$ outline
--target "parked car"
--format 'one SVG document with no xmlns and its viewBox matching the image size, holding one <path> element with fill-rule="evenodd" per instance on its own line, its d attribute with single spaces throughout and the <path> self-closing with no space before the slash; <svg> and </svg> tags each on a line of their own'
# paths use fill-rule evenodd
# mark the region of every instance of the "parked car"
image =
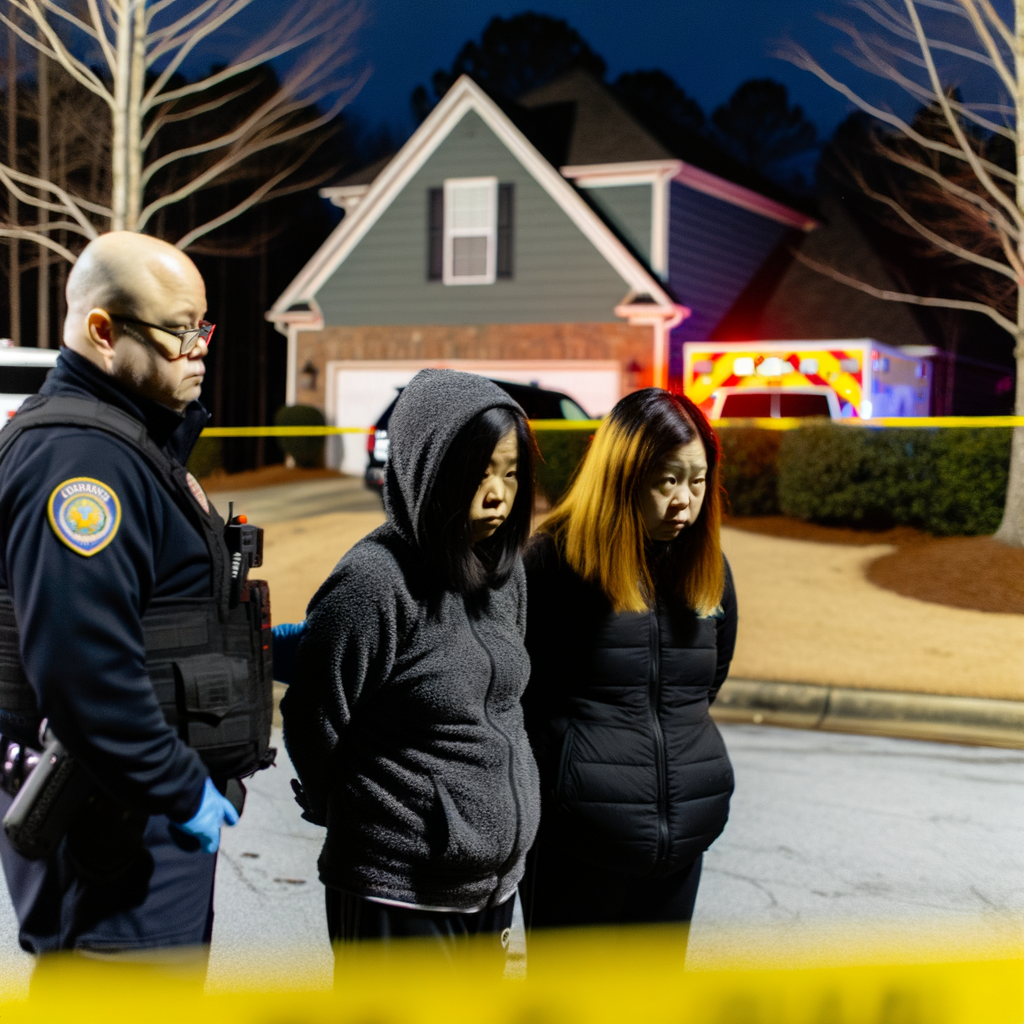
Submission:
<svg viewBox="0 0 1024 1024">
<path fill-rule="evenodd" d="M 591 418 L 576 401 L 563 393 L 529 385 L 493 380 L 492 382 L 509 394 L 524 410 L 529 419 L 587 420 Z M 383 489 L 384 472 L 389 450 L 388 426 L 392 412 L 398 399 L 398 394 L 370 430 L 367 442 L 368 463 L 364 478 L 366 487 L 379 493 Z"/>
<path fill-rule="evenodd" d="M 5 339 L 0 339 L 0 426 L 4 425 L 17 411 L 26 398 L 38 392 L 57 360 L 58 350 L 13 346 Z"/>
</svg>

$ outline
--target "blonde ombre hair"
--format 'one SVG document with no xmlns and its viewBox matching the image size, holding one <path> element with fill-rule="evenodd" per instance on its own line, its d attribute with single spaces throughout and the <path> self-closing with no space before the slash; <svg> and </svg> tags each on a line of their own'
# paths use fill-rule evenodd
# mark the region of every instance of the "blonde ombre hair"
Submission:
<svg viewBox="0 0 1024 1024">
<path fill-rule="evenodd" d="M 665 588 L 678 596 L 700 615 L 710 615 L 720 604 L 726 579 L 720 540 L 721 500 L 719 481 L 720 448 L 717 437 L 701 410 L 688 399 L 654 387 L 633 393 L 620 401 L 599 427 L 566 495 L 540 528 L 554 538 L 566 563 L 582 578 L 600 587 L 616 612 L 649 610 L 657 588 Z M 703 442 L 708 464 L 704 502 L 696 521 L 666 546 L 664 554 L 652 566 L 640 504 L 640 490 L 649 473 L 673 450 L 698 438 Z"/>
</svg>

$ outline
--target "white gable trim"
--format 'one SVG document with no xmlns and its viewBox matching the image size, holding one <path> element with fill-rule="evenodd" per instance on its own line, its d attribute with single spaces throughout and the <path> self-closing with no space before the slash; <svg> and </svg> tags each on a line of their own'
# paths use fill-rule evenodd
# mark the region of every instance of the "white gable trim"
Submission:
<svg viewBox="0 0 1024 1024">
<path fill-rule="evenodd" d="M 287 310 L 295 303 L 310 302 L 425 162 L 469 111 L 475 111 L 490 129 L 547 192 L 626 283 L 632 294 L 649 295 L 668 317 L 674 314 L 674 303 L 652 274 L 640 263 L 557 170 L 536 149 L 498 107 L 469 77 L 463 74 L 388 165 L 286 289 L 267 314 L 267 320 L 286 324 L 291 318 Z"/>
<path fill-rule="evenodd" d="M 588 167 L 562 167 L 561 172 L 565 177 L 574 179 L 577 187 L 589 189 L 637 185 L 651 185 L 650 268 L 664 280 L 668 274 L 668 213 L 670 198 L 670 184 L 678 171 L 680 162 L 675 160 L 660 161 L 648 161 L 625 164 L 593 165 Z"/>
<path fill-rule="evenodd" d="M 734 183 L 680 160 L 661 160 L 604 164 L 563 166 L 560 170 L 563 175 L 584 187 L 598 187 L 602 185 L 619 185 L 656 180 L 674 180 L 688 187 L 787 226 L 809 232 L 820 226 L 820 221 L 743 186 Z"/>
</svg>

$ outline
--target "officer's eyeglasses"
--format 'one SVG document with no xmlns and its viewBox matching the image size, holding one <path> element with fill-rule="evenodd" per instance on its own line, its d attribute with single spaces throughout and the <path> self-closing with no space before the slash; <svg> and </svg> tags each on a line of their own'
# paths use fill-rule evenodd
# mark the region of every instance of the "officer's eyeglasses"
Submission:
<svg viewBox="0 0 1024 1024">
<path fill-rule="evenodd" d="M 180 348 L 179 355 L 183 356 L 192 351 L 201 338 L 208 346 L 216 324 L 203 320 L 199 323 L 198 327 L 178 331 L 169 329 L 160 325 L 120 316 L 112 315 L 111 319 L 124 323 L 148 327 L 176 337 L 180 342 Z"/>
</svg>

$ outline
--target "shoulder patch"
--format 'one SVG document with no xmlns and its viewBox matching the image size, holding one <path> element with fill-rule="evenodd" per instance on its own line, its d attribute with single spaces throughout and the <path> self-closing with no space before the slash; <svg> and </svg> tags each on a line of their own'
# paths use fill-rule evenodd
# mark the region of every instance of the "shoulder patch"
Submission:
<svg viewBox="0 0 1024 1024">
<path fill-rule="evenodd" d="M 206 514 L 209 515 L 210 509 L 208 498 L 199 482 L 191 472 L 186 472 L 186 480 L 191 493 Z"/>
<path fill-rule="evenodd" d="M 47 507 L 49 523 L 59 540 L 76 553 L 89 557 L 106 547 L 114 538 L 119 528 L 122 514 L 119 498 L 113 490 L 98 480 L 86 477 L 75 477 L 67 480 L 58 485 L 51 494 Z"/>
</svg>

